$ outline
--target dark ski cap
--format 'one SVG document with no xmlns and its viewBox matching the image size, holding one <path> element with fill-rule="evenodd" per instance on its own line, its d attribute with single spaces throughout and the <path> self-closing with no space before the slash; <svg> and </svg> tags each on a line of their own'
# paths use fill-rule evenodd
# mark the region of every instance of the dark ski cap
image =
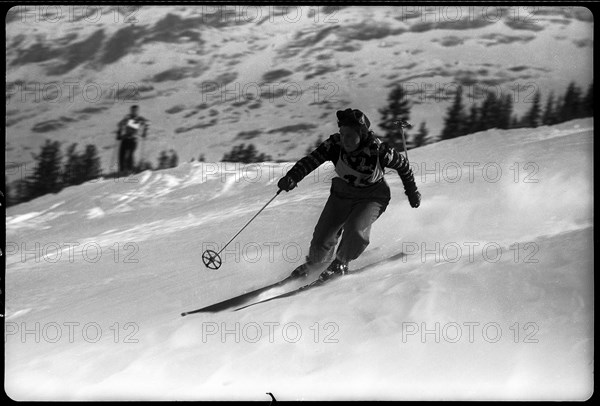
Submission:
<svg viewBox="0 0 600 406">
<path fill-rule="evenodd" d="M 368 130 L 370 127 L 370 122 L 366 115 L 361 111 L 357 109 L 351 109 L 349 108 L 345 110 L 337 110 L 336 114 L 338 122 L 338 127 L 345 126 L 358 127 L 365 126 Z"/>
</svg>

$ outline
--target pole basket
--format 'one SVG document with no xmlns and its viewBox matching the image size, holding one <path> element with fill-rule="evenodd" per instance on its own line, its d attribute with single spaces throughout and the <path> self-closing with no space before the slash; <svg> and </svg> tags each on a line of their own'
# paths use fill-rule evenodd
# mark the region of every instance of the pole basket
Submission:
<svg viewBox="0 0 600 406">
<path fill-rule="evenodd" d="M 207 268 L 212 269 L 219 269 L 222 263 L 222 261 L 220 255 L 216 252 L 212 250 L 207 250 L 203 253 L 202 258 L 203 262 Z"/>
</svg>

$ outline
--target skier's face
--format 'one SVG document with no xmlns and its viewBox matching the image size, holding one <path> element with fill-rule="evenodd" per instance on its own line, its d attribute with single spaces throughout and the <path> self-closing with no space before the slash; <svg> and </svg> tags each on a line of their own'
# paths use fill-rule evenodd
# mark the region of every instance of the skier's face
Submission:
<svg viewBox="0 0 600 406">
<path fill-rule="evenodd" d="M 340 128 L 341 142 L 343 147 L 346 152 L 351 152 L 356 150 L 361 141 L 360 132 L 358 128 L 346 126 L 341 126 Z"/>
</svg>

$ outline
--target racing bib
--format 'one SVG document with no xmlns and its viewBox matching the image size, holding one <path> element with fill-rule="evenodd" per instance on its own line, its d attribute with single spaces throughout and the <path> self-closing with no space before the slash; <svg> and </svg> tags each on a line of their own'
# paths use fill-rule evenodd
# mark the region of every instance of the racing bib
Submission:
<svg viewBox="0 0 600 406">
<path fill-rule="evenodd" d="M 352 166 L 343 159 L 342 153 L 341 151 L 335 167 L 335 171 L 337 175 L 351 185 L 357 187 L 365 187 L 370 186 L 380 181 L 384 175 L 383 169 L 381 167 L 378 154 L 374 166 L 373 164 L 369 165 L 366 157 L 358 157 L 356 163 Z"/>
</svg>

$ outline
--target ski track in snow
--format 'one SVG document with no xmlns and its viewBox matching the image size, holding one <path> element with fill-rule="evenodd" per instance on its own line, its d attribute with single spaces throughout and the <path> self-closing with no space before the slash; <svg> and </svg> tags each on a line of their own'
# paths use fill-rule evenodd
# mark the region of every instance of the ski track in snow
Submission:
<svg viewBox="0 0 600 406">
<path fill-rule="evenodd" d="M 584 399 L 591 394 L 593 370 L 593 213 L 592 141 L 593 119 L 581 119 L 551 127 L 505 131 L 491 130 L 411 150 L 410 157 L 423 198 L 421 208 L 411 209 L 396 174 L 386 174 L 393 196 L 388 209 L 373 226 L 370 247 L 350 266 L 364 270 L 302 293 L 233 312 L 179 316 L 182 311 L 192 310 L 280 280 L 301 262 L 329 190 L 330 182 L 306 178 L 294 191 L 280 194 L 233 243 L 220 270 L 208 270 L 200 263 L 203 246 L 226 243 L 276 192 L 276 179 L 265 176 L 251 182 L 217 172 L 209 163 L 182 164 L 177 168 L 140 174 L 135 184 L 101 179 L 7 209 L 7 242 L 14 242 L 6 260 L 6 391 L 15 400 L 118 400 L 269 400 L 264 392 L 272 392 L 278 400 L 541 399 Z M 464 162 L 495 163 L 504 170 L 499 181 L 487 181 L 478 171 L 471 181 Z M 82 246 L 99 245 L 103 256 L 96 261 L 82 258 Z M 22 242 L 30 253 L 36 241 L 42 245 L 42 259 L 20 252 Z M 279 172 L 284 164 L 265 163 L 262 169 Z M 237 168 L 257 174 L 260 166 Z M 519 164 L 517 182 L 511 166 Z M 78 243 L 73 252 L 65 243 Z M 498 326 L 502 336 L 493 342 Z M 534 162 L 536 171 L 523 166 Z M 526 175 L 538 182 L 523 182 Z"/>
</svg>

